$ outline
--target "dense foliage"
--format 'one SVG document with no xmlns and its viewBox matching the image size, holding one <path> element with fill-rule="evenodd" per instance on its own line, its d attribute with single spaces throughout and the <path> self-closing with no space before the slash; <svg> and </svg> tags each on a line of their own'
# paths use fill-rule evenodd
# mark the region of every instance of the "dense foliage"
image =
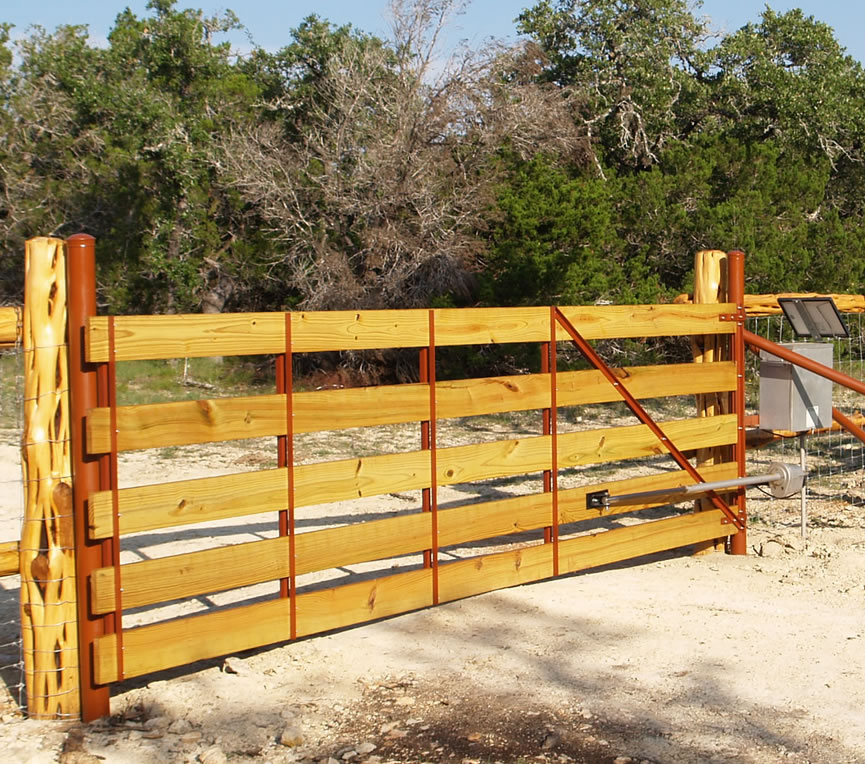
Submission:
<svg viewBox="0 0 865 764">
<path fill-rule="evenodd" d="M 148 17 L 120 12 L 105 47 L 92 45 L 85 28 L 31 29 L 14 41 L 10 25 L 0 26 L 0 301 L 20 300 L 23 241 L 30 236 L 84 231 L 97 236 L 102 302 L 115 312 L 375 307 L 463 304 L 529 304 L 659 300 L 688 289 L 696 249 L 745 249 L 750 291 L 813 290 L 861 293 L 865 257 L 865 76 L 861 65 L 843 52 L 828 26 L 796 9 L 782 14 L 766 8 L 754 23 L 715 39 L 687 0 L 541 0 L 515 20 L 521 44 L 461 51 L 442 64 L 435 43 L 456 6 L 453 0 L 395 1 L 392 39 L 382 39 L 311 16 L 292 32 L 283 49 L 236 54 L 223 39 L 241 24 L 231 12 L 216 18 L 176 7 L 173 0 L 150 0 Z"/>
</svg>

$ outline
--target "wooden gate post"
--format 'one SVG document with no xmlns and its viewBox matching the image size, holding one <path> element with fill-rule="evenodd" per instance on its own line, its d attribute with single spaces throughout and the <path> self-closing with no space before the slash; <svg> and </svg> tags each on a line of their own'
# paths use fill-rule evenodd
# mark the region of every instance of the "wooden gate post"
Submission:
<svg viewBox="0 0 865 764">
<path fill-rule="evenodd" d="M 696 252 L 693 299 L 694 304 L 715 304 L 727 302 L 728 257 L 726 252 L 715 250 L 705 250 Z M 729 342 L 726 337 L 718 335 L 700 335 L 691 337 L 694 363 L 711 363 L 731 359 Z M 698 417 L 714 416 L 731 413 L 730 393 L 705 393 L 696 395 Z M 722 463 L 732 458 L 732 449 L 728 446 L 697 449 L 697 467 Z M 695 554 L 704 554 L 708 552 L 723 550 L 724 539 L 695 544 Z M 695 504 L 698 511 L 714 508 L 710 499 L 698 499 Z"/>
<path fill-rule="evenodd" d="M 95 238 L 85 234 L 78 234 L 67 239 L 68 264 L 69 380 L 71 411 L 71 442 L 72 446 L 74 525 L 77 562 L 77 586 L 80 609 L 78 624 L 81 676 L 81 714 L 85 722 L 110 714 L 110 695 L 108 686 L 94 684 L 93 641 L 105 631 L 104 616 L 93 615 L 89 607 L 90 598 L 88 591 L 90 573 L 103 564 L 103 543 L 88 539 L 87 510 L 89 495 L 100 488 L 100 463 L 98 457 L 88 455 L 86 448 L 86 418 L 88 410 L 97 406 L 97 365 L 85 363 L 84 346 L 85 328 L 88 317 L 96 315 Z"/>
<path fill-rule="evenodd" d="M 35 719 L 56 719 L 79 716 L 79 669 L 69 421 L 68 372 L 66 336 L 67 304 L 65 245 L 61 239 L 40 237 L 27 241 L 25 256 L 25 293 L 22 336 L 25 368 L 24 427 L 22 446 L 22 466 L 25 491 L 25 514 L 22 526 L 19 561 L 21 578 L 21 619 L 28 715 Z"/>
</svg>

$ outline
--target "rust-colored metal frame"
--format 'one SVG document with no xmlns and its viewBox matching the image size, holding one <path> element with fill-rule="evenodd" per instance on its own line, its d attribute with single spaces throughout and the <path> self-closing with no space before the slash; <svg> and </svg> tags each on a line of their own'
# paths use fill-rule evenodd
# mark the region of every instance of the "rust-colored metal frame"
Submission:
<svg viewBox="0 0 865 764">
<path fill-rule="evenodd" d="M 289 597 L 290 638 L 295 639 L 297 635 L 296 600 L 296 561 L 294 465 L 293 393 L 293 360 L 291 326 L 291 313 L 286 312 L 284 316 L 285 336 L 285 351 L 276 358 L 276 392 L 285 396 L 285 418 L 286 434 L 277 438 L 278 466 L 286 469 L 286 483 L 287 507 L 278 514 L 278 532 L 281 537 L 289 536 L 289 578 L 280 579 L 279 595 L 283 598 Z"/>
<path fill-rule="evenodd" d="M 438 521 L 437 462 L 437 429 L 435 311 L 431 309 L 428 315 L 428 347 L 419 349 L 419 381 L 429 387 L 429 419 L 421 421 L 421 448 L 430 452 L 430 487 L 422 489 L 422 511 L 431 513 L 431 537 L 430 548 L 424 552 L 424 567 L 432 569 L 432 594 L 433 604 L 439 604 L 439 589 L 438 572 L 439 562 Z"/>
<path fill-rule="evenodd" d="M 80 669 L 81 705 L 83 721 L 89 721 L 110 714 L 110 687 L 94 683 L 93 644 L 98 637 L 110 632 L 114 619 L 110 616 L 93 614 L 90 604 L 90 573 L 103 565 L 104 558 L 113 559 L 114 539 L 92 540 L 88 536 L 87 507 L 90 494 L 100 489 L 100 458 L 86 453 L 86 417 L 89 410 L 98 406 L 98 365 L 85 362 L 84 341 L 87 318 L 97 313 L 95 266 L 95 238 L 84 233 L 67 239 L 67 271 L 70 413 L 70 435 L 72 456 L 75 551 L 76 556 Z"/>
</svg>

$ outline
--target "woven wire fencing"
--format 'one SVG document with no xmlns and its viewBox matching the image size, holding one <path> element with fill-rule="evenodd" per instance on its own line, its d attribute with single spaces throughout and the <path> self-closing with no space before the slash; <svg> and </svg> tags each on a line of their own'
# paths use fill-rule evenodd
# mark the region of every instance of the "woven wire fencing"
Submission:
<svg viewBox="0 0 865 764">
<path fill-rule="evenodd" d="M 19 541 L 24 513 L 24 493 L 20 459 L 20 447 L 23 429 L 24 370 L 23 354 L 20 347 L 0 349 L 0 543 Z M 0 718 L 18 714 L 24 707 L 24 669 L 22 647 L 20 609 L 20 575 L 0 576 Z"/>
<path fill-rule="evenodd" d="M 810 498 L 841 502 L 854 507 L 865 506 L 865 443 L 835 425 L 830 431 L 810 434 L 805 438 L 808 475 L 807 491 Z M 850 337 L 824 341 L 833 343 L 833 368 L 859 380 L 865 379 L 865 315 L 849 313 L 843 316 Z M 746 325 L 749 330 L 774 342 L 781 343 L 811 341 L 795 337 L 788 321 L 782 315 L 749 318 Z M 852 419 L 861 426 L 865 427 L 862 419 L 865 402 L 863 396 L 838 384 L 833 384 L 833 406 Z M 800 451 L 800 438 L 787 436 L 768 445 L 761 449 L 774 460 L 798 463 Z M 747 400 L 748 413 L 757 413 L 759 409 L 759 373 L 760 361 L 756 354 L 748 353 Z"/>
</svg>

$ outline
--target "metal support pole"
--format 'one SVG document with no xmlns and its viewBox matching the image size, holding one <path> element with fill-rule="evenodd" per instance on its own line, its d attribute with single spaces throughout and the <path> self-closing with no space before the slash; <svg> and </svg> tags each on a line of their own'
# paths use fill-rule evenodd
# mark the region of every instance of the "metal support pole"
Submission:
<svg viewBox="0 0 865 764">
<path fill-rule="evenodd" d="M 67 255 L 70 407 L 71 415 L 70 431 L 72 452 L 74 525 L 77 567 L 77 589 L 79 605 L 78 627 L 79 631 L 82 717 L 85 722 L 110 714 L 110 692 L 108 687 L 94 683 L 93 650 L 94 640 L 105 633 L 106 617 L 92 614 L 86 604 L 90 602 L 89 581 L 91 572 L 102 565 L 104 542 L 88 539 L 87 508 L 90 494 L 100 488 L 100 458 L 87 454 L 85 447 L 86 417 L 88 411 L 97 406 L 97 365 L 85 362 L 84 341 L 87 318 L 96 314 L 95 239 L 87 234 L 78 234 L 67 239 Z"/>
<path fill-rule="evenodd" d="M 736 305 L 736 330 L 732 338 L 732 357 L 736 365 L 737 384 L 733 399 L 733 410 L 737 416 L 737 439 L 734 450 L 739 478 L 746 477 L 746 434 L 744 421 L 745 409 L 745 330 L 744 326 L 745 314 L 744 300 L 745 294 L 745 269 L 743 252 L 736 250 L 728 253 L 728 300 Z M 747 515 L 744 488 L 739 487 L 736 494 L 737 519 L 740 530 L 730 538 L 729 552 L 733 555 L 747 555 Z"/>
<path fill-rule="evenodd" d="M 803 483 L 800 494 L 801 528 L 801 536 L 804 541 L 807 536 L 807 481 Z M 807 434 L 803 432 L 799 434 L 800 457 L 800 466 L 804 474 L 807 474 L 806 458 L 806 444 Z"/>
</svg>

